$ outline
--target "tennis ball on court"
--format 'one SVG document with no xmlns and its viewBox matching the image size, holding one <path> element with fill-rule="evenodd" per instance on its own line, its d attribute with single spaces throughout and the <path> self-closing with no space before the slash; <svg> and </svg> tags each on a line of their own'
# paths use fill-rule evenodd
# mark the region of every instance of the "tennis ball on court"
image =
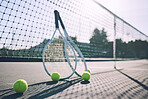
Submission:
<svg viewBox="0 0 148 99">
<path fill-rule="evenodd" d="M 59 81 L 60 77 L 60 74 L 58 72 L 54 72 L 53 74 L 52 72 L 51 79 L 54 81 Z"/>
<path fill-rule="evenodd" d="M 13 87 L 13 88 L 16 93 L 23 93 L 28 89 L 28 85 L 26 81 L 22 79 L 17 80 L 14 84 Z"/>
<path fill-rule="evenodd" d="M 90 79 L 90 73 L 88 72 L 84 72 L 82 75 L 82 79 L 86 81 Z"/>
<path fill-rule="evenodd" d="M 88 72 L 90 73 L 90 70 L 88 68 L 87 71 Z"/>
</svg>

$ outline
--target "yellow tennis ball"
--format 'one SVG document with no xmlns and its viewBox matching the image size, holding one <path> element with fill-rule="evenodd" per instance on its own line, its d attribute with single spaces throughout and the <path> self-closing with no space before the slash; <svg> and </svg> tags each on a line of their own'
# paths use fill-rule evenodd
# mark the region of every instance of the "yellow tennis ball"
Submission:
<svg viewBox="0 0 148 99">
<path fill-rule="evenodd" d="M 84 72 L 82 75 L 82 79 L 87 81 L 88 80 L 90 79 L 90 73 L 88 72 Z"/>
<path fill-rule="evenodd" d="M 90 70 L 88 68 L 87 71 L 88 72 L 90 73 Z"/>
<path fill-rule="evenodd" d="M 52 72 L 51 79 L 54 81 L 59 81 L 60 77 L 60 74 L 58 72 L 54 72 L 53 74 Z"/>
<path fill-rule="evenodd" d="M 16 93 L 23 93 L 28 89 L 28 85 L 26 81 L 22 79 L 17 80 L 14 84 L 13 87 L 13 88 Z"/>
</svg>

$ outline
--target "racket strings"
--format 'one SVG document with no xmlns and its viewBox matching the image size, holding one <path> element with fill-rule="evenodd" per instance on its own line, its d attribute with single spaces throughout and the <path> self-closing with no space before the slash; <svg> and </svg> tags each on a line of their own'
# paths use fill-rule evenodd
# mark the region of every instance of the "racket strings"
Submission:
<svg viewBox="0 0 148 99">
<path fill-rule="evenodd" d="M 64 49 L 64 42 L 63 41 L 59 39 L 60 40 L 56 39 L 52 41 L 47 47 L 45 53 L 45 58 L 49 59 L 46 61 L 48 62 L 65 62 Z"/>
<path fill-rule="evenodd" d="M 72 67 L 73 68 L 75 68 L 75 58 L 74 53 L 72 49 L 67 43 L 67 42 L 63 40 L 65 39 L 61 39 L 53 38 L 51 42 L 48 45 L 45 51 L 44 56 L 45 65 L 49 73 L 50 71 L 51 75 L 53 72 L 58 72 L 61 76 L 61 78 L 64 78 L 72 74 L 73 73 L 73 69 L 72 70 L 71 67 L 70 68 L 69 64 L 70 63 Z M 67 53 L 67 55 L 69 58 L 68 60 L 66 56 L 66 55 Z M 67 62 L 69 61 L 69 63 Z"/>
</svg>

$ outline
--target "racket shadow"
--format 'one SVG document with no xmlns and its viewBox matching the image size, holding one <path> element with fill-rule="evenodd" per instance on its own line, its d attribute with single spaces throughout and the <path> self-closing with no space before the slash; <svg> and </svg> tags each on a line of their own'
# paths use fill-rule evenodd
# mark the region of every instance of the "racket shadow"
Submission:
<svg viewBox="0 0 148 99">
<path fill-rule="evenodd" d="M 73 85 L 78 83 L 82 81 L 82 79 L 80 78 L 74 78 L 76 79 L 68 80 L 61 80 L 58 82 L 53 81 L 40 83 L 36 84 L 30 85 L 30 90 L 31 88 L 31 87 L 40 86 L 44 84 L 45 85 L 44 89 L 39 89 L 44 91 L 40 91 L 39 93 L 39 90 L 36 91 L 33 96 L 29 97 L 29 99 L 33 99 L 31 98 L 35 99 L 39 99 L 37 98 L 41 99 L 46 98 L 61 92 L 66 89 Z"/>
<path fill-rule="evenodd" d="M 13 93 L 13 94 L 2 97 L 1 99 L 14 99 L 19 98 L 24 95 L 22 94 L 24 93 Z"/>
<path fill-rule="evenodd" d="M 78 77 L 74 77 L 72 78 L 67 80 L 65 79 L 66 80 L 61 80 L 57 82 L 58 81 L 49 81 L 33 84 L 28 86 L 28 90 L 24 93 L 23 94 L 19 93 L 16 93 L 12 88 L 3 90 L 0 91 L 0 99 L 13 99 L 20 98 L 39 99 L 43 99 L 51 96 L 61 92 L 66 89 L 73 85 L 78 83 L 82 81 L 82 79 Z"/>
</svg>

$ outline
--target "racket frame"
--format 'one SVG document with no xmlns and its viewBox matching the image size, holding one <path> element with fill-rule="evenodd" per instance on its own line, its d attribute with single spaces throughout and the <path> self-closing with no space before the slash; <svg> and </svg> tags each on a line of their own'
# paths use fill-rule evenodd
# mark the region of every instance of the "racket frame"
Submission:
<svg viewBox="0 0 148 99">
<path fill-rule="evenodd" d="M 46 67 L 44 57 L 47 46 L 51 43 L 55 35 L 56 31 L 60 31 L 58 32 L 60 33 L 65 44 L 64 45 L 66 44 L 66 46 L 69 45 L 73 52 L 74 56 L 75 64 L 74 69 L 72 66 L 69 60 L 67 52 L 65 48 L 64 47 L 65 50 L 64 51 L 66 52 L 65 56 L 68 63 L 72 69 L 73 71 L 69 76 L 62 78 L 59 79 L 68 79 L 69 78 L 75 73 L 77 65 L 77 57 L 73 47 L 66 38 L 67 37 L 64 37 L 59 28 L 58 19 L 59 21 L 59 13 L 56 9 L 54 12 L 55 16 L 55 28 L 56 28 L 54 32 L 52 37 L 51 38 L 45 45 L 43 49 L 42 58 L 44 68 L 46 72 L 50 77 L 51 75 L 48 71 Z"/>
<path fill-rule="evenodd" d="M 68 37 L 68 39 L 72 45 L 75 50 L 79 53 L 80 57 L 81 57 L 85 67 L 85 71 L 87 71 L 87 65 L 83 55 L 79 48 L 78 48 L 71 38 L 68 34 L 65 27 L 63 22 L 58 11 L 57 10 L 58 14 L 59 17 L 58 17 L 62 28 L 65 36 L 67 40 Z M 81 75 L 75 71 L 75 74 L 81 77 Z M 71 65 L 71 63 L 69 63 L 70 67 L 73 67 Z M 67 59 L 68 60 L 69 60 L 68 56 Z M 66 46 L 65 45 L 65 47 L 66 47 Z M 66 53 L 66 52 L 65 51 L 65 53 Z M 72 69 L 73 69 L 74 68 L 72 68 Z"/>
</svg>

